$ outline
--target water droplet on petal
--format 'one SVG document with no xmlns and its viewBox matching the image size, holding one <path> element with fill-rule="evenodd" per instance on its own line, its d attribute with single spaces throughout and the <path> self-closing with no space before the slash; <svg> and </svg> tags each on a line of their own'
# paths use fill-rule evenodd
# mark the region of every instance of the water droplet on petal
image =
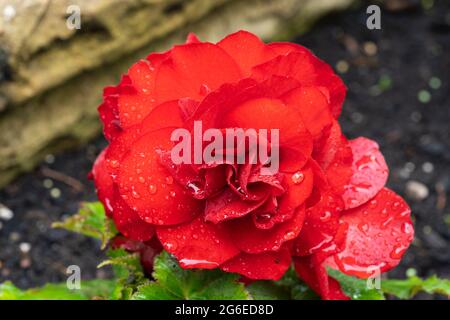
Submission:
<svg viewBox="0 0 450 320">
<path fill-rule="evenodd" d="M 333 214 L 329 211 L 324 211 L 320 217 L 319 217 L 322 222 L 325 222 L 329 221 L 332 215 Z"/>
<path fill-rule="evenodd" d="M 391 253 L 390 252 L 390 257 L 393 259 L 400 259 L 406 250 L 408 248 L 403 245 L 399 244 L 395 246 L 394 247 Z"/>
<path fill-rule="evenodd" d="M 165 178 L 167 184 L 170 185 L 173 183 L 173 177 L 171 176 L 167 176 L 166 179 Z"/>
<path fill-rule="evenodd" d="M 150 194 L 155 194 L 157 192 L 157 188 L 154 184 L 150 184 L 149 186 L 149 190 Z"/>
<path fill-rule="evenodd" d="M 299 184 L 303 182 L 304 178 L 304 174 L 302 172 L 298 171 L 292 175 L 291 178 L 292 182 L 295 184 Z"/>
<path fill-rule="evenodd" d="M 120 167 L 119 166 L 119 161 L 115 160 L 112 160 L 109 162 L 111 167 L 114 168 Z"/>
<path fill-rule="evenodd" d="M 369 229 L 369 225 L 366 223 L 360 223 L 359 225 L 358 223 L 358 228 L 361 232 L 366 233 L 367 233 L 367 232 Z"/>
</svg>

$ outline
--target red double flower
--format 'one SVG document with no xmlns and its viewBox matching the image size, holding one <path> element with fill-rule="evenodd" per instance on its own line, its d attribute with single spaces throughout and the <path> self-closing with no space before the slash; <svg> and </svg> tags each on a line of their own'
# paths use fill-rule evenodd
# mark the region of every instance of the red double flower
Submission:
<svg viewBox="0 0 450 320">
<path fill-rule="evenodd" d="M 338 285 L 327 273 L 327 267 L 336 268 L 347 274 L 363 277 L 386 271 L 397 265 L 414 236 L 409 208 L 402 198 L 384 186 L 388 175 L 387 165 L 375 142 L 365 138 L 346 140 L 337 121 L 345 96 L 345 86 L 328 65 L 301 46 L 289 43 L 265 44 L 254 35 L 242 31 L 228 36 L 216 44 L 200 41 L 191 34 L 187 42 L 163 53 L 152 54 L 132 66 L 118 85 L 104 89 L 104 100 L 99 109 L 106 137 L 110 143 L 95 162 L 93 173 L 99 198 L 123 235 L 131 240 L 148 241 L 156 235 L 164 249 L 175 256 L 183 268 L 219 268 L 225 271 L 238 273 L 250 279 L 279 279 L 294 261 L 298 275 L 325 299 L 345 298 Z M 174 164 L 169 156 L 174 144 L 170 137 L 175 128 L 183 128 L 192 131 L 194 121 L 202 121 L 203 127 L 224 130 L 228 128 L 279 129 L 279 171 L 270 175 L 260 175 L 260 169 L 266 165 L 259 162 L 238 164 L 227 162 L 203 164 Z M 223 149 L 224 154 L 236 151 Z"/>
</svg>

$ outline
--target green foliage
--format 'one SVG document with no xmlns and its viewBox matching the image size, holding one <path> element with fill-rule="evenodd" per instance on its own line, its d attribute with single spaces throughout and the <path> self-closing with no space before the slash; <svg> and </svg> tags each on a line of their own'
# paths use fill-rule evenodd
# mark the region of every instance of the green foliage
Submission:
<svg viewBox="0 0 450 320">
<path fill-rule="evenodd" d="M 132 254 L 122 249 L 117 249 L 115 250 L 109 250 L 108 253 L 109 259 L 101 263 L 98 268 L 108 265 L 112 266 L 114 272 L 115 284 L 114 289 L 110 298 L 114 300 L 126 300 L 130 299 L 133 293 L 143 282 L 147 281 L 144 275 L 139 256 L 137 253 Z"/>
<path fill-rule="evenodd" d="M 186 300 L 215 300 L 219 299 L 238 300 L 248 299 L 248 294 L 243 284 L 238 282 L 238 276 L 217 270 L 188 270 L 180 268 L 177 262 L 167 252 L 163 252 L 155 259 L 153 277 L 155 281 L 149 281 L 138 288 L 137 292 L 132 297 L 132 299 L 139 300 L 155 299 Z"/>
<path fill-rule="evenodd" d="M 380 290 L 368 288 L 367 284 L 367 280 L 365 280 L 354 277 L 349 276 L 344 274 L 339 271 L 329 268 L 328 271 L 329 275 L 335 279 L 339 282 L 344 293 L 348 296 L 353 300 L 384 300 L 384 295 Z"/>
<path fill-rule="evenodd" d="M 105 248 L 108 241 L 118 233 L 111 219 L 109 219 L 105 214 L 104 206 L 99 202 L 91 202 L 89 203 L 83 203 L 78 213 L 67 218 L 61 222 L 56 222 L 52 224 L 52 227 L 57 228 L 61 228 L 95 238 L 100 239 L 102 243 L 102 248 Z"/>
<path fill-rule="evenodd" d="M 329 274 L 339 282 L 343 291 L 354 300 L 380 300 L 384 299 L 384 294 L 388 294 L 401 299 L 410 299 L 418 293 L 421 292 L 425 292 L 431 294 L 441 294 L 450 297 L 450 280 L 446 279 L 440 279 L 435 276 L 432 276 L 424 280 L 414 275 L 410 275 L 407 279 L 402 280 L 394 279 L 384 279 L 380 281 L 381 286 L 380 290 L 374 289 L 369 289 L 367 286 L 367 280 L 357 278 L 346 275 L 334 269 L 328 269 Z"/>
<path fill-rule="evenodd" d="M 289 300 L 291 299 L 296 300 L 314 300 L 319 299 L 318 295 L 312 291 L 309 287 L 298 278 L 294 269 L 290 268 L 280 280 L 276 281 L 256 281 L 247 286 L 247 289 L 254 300 Z"/>
<path fill-rule="evenodd" d="M 74 289 L 72 290 L 68 289 L 66 283 L 54 284 L 47 284 L 40 288 L 37 288 L 25 290 L 21 290 L 8 281 L 0 285 L 0 300 L 78 300 L 105 299 L 110 297 L 114 286 L 114 280 L 102 280 L 98 279 L 96 280 L 82 281 L 80 289 Z"/>
<path fill-rule="evenodd" d="M 432 276 L 426 279 L 421 279 L 416 276 L 411 276 L 404 280 L 398 280 L 394 279 L 386 280 L 382 281 L 382 289 L 386 294 L 390 294 L 397 297 L 401 299 L 408 299 L 412 297 L 418 293 L 422 291 L 431 294 L 441 294 L 450 297 L 450 280 L 446 279 L 440 279 L 435 276 Z"/>
</svg>

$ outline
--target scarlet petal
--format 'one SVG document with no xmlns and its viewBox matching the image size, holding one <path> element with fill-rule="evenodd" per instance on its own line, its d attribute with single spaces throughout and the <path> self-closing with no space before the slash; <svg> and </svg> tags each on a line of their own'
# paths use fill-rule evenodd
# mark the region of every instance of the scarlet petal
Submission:
<svg viewBox="0 0 450 320">
<path fill-rule="evenodd" d="M 325 172 L 329 183 L 334 189 L 336 193 L 342 195 L 345 191 L 345 187 L 349 182 L 353 173 L 353 154 L 350 145 L 345 137 L 342 133 L 339 124 L 334 120 L 332 126 L 328 129 L 327 138 L 323 137 L 316 142 L 313 157 Z"/>
<path fill-rule="evenodd" d="M 140 93 L 145 94 L 149 94 L 153 92 L 155 84 L 155 67 L 147 60 L 141 60 L 136 63 L 129 69 L 128 74 L 130 78 L 135 89 L 137 89 Z"/>
<path fill-rule="evenodd" d="M 288 248 L 283 248 L 276 252 L 268 252 L 257 254 L 250 254 L 242 253 L 230 260 L 224 263 L 221 267 L 222 270 L 229 272 L 238 273 L 248 278 L 258 280 L 279 280 L 284 274 L 290 266 L 291 259 Z"/>
<path fill-rule="evenodd" d="M 383 156 L 379 150 L 377 142 L 361 137 L 356 139 L 349 141 L 353 154 L 353 174 L 349 182 L 345 187 L 345 191 L 342 197 L 345 201 L 346 209 L 354 208 L 366 202 L 375 196 L 384 186 L 388 177 L 388 168 Z"/>
<path fill-rule="evenodd" d="M 319 136 L 324 128 L 332 123 L 333 117 L 330 111 L 328 99 L 318 87 L 301 87 L 291 91 L 281 98 L 287 105 L 291 106 L 300 112 L 304 123 L 309 132 L 315 137 Z"/>
<path fill-rule="evenodd" d="M 178 100 L 163 103 L 155 107 L 145 119 L 139 124 L 131 127 L 121 132 L 111 143 L 108 148 L 105 157 L 109 172 L 112 174 L 117 175 L 121 162 L 135 141 L 147 133 L 156 130 L 169 127 L 179 127 L 183 126 L 182 113 L 179 106 Z"/>
<path fill-rule="evenodd" d="M 186 44 L 195 43 L 199 43 L 201 42 L 195 33 L 190 32 L 187 37 L 186 42 Z"/>
<path fill-rule="evenodd" d="M 239 31 L 229 35 L 216 44 L 226 51 L 237 63 L 241 69 L 243 75 L 248 76 L 253 66 L 260 64 L 276 56 L 276 53 L 256 36 L 246 31 Z"/>
<path fill-rule="evenodd" d="M 299 171 L 292 173 L 286 173 L 284 177 L 284 183 L 286 191 L 279 199 L 279 206 L 278 211 L 283 213 L 288 212 L 295 209 L 303 204 L 310 195 L 313 189 L 314 181 L 314 177 L 313 172 L 309 165 L 307 165 Z"/>
<path fill-rule="evenodd" d="M 169 138 L 174 128 L 166 128 L 148 133 L 134 142 L 128 154 L 122 159 L 118 173 L 117 182 L 119 189 L 121 195 L 130 207 L 137 211 L 140 217 L 147 222 L 160 225 L 166 225 L 175 224 L 191 220 L 194 217 L 202 210 L 203 203 L 192 198 L 190 194 L 182 187 L 173 181 L 167 170 L 159 164 L 159 150 L 169 150 L 173 146 Z"/>
<path fill-rule="evenodd" d="M 144 241 L 151 239 L 155 231 L 154 226 L 143 221 L 136 212 L 129 207 L 125 201 L 121 198 L 119 193 L 116 188 L 113 203 L 113 208 L 112 217 L 117 228 L 122 234 L 128 238 L 133 240 Z"/>
<path fill-rule="evenodd" d="M 186 45 L 176 46 L 171 50 L 170 57 L 162 62 L 156 76 L 156 99 L 161 102 L 186 97 L 194 99 L 199 99 L 205 94 L 202 94 L 202 88 L 209 90 L 215 90 L 222 84 L 236 81 L 241 78 L 240 70 L 236 63 L 224 50 L 217 46 L 209 43 L 191 43 Z"/>
<path fill-rule="evenodd" d="M 318 252 L 320 250 L 325 250 L 332 247 L 339 228 L 339 218 L 343 208 L 343 204 L 341 199 L 328 192 L 322 194 L 319 202 L 306 210 L 306 216 L 304 225 L 299 237 L 296 238 L 294 244 L 294 251 L 296 255 L 305 256 Z"/>
<path fill-rule="evenodd" d="M 303 145 L 298 148 L 305 150 L 304 154 L 308 155 L 308 150 L 312 152 L 312 140 L 303 123 L 300 113 L 293 108 L 286 107 L 279 99 L 259 98 L 247 101 L 229 110 L 222 120 L 222 127 L 229 128 L 235 128 L 272 129 L 279 129 L 280 133 L 280 143 L 282 146 L 284 142 L 289 141 L 299 136 L 303 137 Z M 268 134 L 270 138 L 270 132 Z"/>
<path fill-rule="evenodd" d="M 114 195 L 114 185 L 113 180 L 109 172 L 105 159 L 105 154 L 107 153 L 108 147 L 99 154 L 94 164 L 91 172 L 94 179 L 95 184 L 98 198 L 100 202 L 104 205 L 105 211 L 108 216 L 111 216 L 113 209 L 111 205 Z"/>
<path fill-rule="evenodd" d="M 187 269 L 192 268 L 199 268 L 210 269 L 218 267 L 221 264 L 239 254 L 238 248 L 234 245 L 232 240 L 224 229 L 222 225 L 217 225 L 203 221 L 203 217 L 198 217 L 187 223 L 175 226 L 167 227 L 157 227 L 157 235 L 165 249 L 176 256 L 182 267 Z"/>
<path fill-rule="evenodd" d="M 302 280 L 325 300 L 350 300 L 342 291 L 338 282 L 327 274 L 325 267 L 320 259 L 317 259 L 315 255 L 310 255 L 310 256 L 294 259 L 294 264 L 296 272 Z"/>
<path fill-rule="evenodd" d="M 129 92 L 131 93 L 121 94 L 118 98 L 118 102 L 120 122 L 123 127 L 126 128 L 130 127 L 133 125 L 137 124 L 143 120 L 145 116 L 149 114 L 151 110 L 155 107 L 156 103 L 154 97 L 150 95 L 143 94 L 138 92 Z"/>
<path fill-rule="evenodd" d="M 260 196 L 260 199 L 253 201 L 245 201 L 233 191 L 231 189 L 227 189 L 216 196 L 206 200 L 205 213 L 205 220 L 215 223 L 218 223 L 226 220 L 238 218 L 244 216 L 262 205 L 269 195 L 266 191 L 261 189 L 259 193 L 266 194 L 265 196 Z"/>
<path fill-rule="evenodd" d="M 259 79 L 263 79 L 270 75 L 275 75 L 292 77 L 298 81 L 304 86 L 312 86 L 325 87 L 330 95 L 330 111 L 336 119 L 339 116 L 346 93 L 346 88 L 342 81 L 327 64 L 319 59 L 307 50 L 301 47 L 296 47 L 302 49 L 289 51 L 292 46 L 288 47 L 278 48 L 280 52 L 286 52 L 286 54 L 275 58 L 267 62 L 253 68 L 253 72 L 252 77 Z M 274 45 L 272 49 L 277 48 Z"/>
<path fill-rule="evenodd" d="M 414 233 L 413 227 L 410 216 L 410 209 L 403 199 L 392 191 L 386 188 L 384 188 L 370 201 L 359 207 L 346 211 L 342 216 L 342 221 L 348 225 L 347 237 L 345 249 L 334 256 L 334 260 L 341 271 L 347 274 L 365 278 L 372 276 L 374 271 L 386 272 L 396 266 L 413 239 Z"/>
<path fill-rule="evenodd" d="M 248 215 L 244 218 L 233 220 L 227 222 L 227 229 L 236 246 L 244 252 L 252 254 L 270 251 L 278 251 L 284 243 L 295 238 L 299 234 L 303 224 L 305 213 L 305 209 L 303 205 L 296 210 L 292 219 L 276 225 L 272 228 L 267 230 L 257 228 L 254 224 L 252 216 Z"/>
</svg>

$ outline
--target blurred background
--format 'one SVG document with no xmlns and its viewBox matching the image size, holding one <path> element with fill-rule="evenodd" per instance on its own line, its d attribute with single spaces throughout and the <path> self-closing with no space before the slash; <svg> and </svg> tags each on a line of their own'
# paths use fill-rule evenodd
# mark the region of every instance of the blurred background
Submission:
<svg viewBox="0 0 450 320">
<path fill-rule="evenodd" d="M 388 186 L 405 197 L 412 207 L 416 231 L 416 238 L 399 266 L 389 273 L 389 277 L 404 278 L 406 272 L 414 272 L 423 277 L 434 274 L 450 279 L 450 186 L 450 2 L 446 0 L 390 0 L 374 2 L 351 0 L 82 0 L 0 0 L 0 282 L 10 280 L 23 289 L 66 279 L 66 267 L 73 264 L 81 266 L 83 279 L 109 276 L 109 269 L 95 269 L 104 255 L 95 241 L 62 230 L 50 229 L 51 223 L 76 212 L 81 201 L 96 200 L 93 184 L 86 178 L 96 156 L 105 146 L 96 109 L 104 86 L 117 83 L 120 76 L 135 61 L 153 51 L 161 51 L 178 42 L 183 42 L 188 32 L 196 32 L 202 40 L 215 41 L 234 31 L 245 29 L 257 34 L 267 41 L 280 40 L 293 41 L 306 46 L 332 66 L 348 86 L 348 94 L 340 120 L 348 138 L 366 136 L 378 142 L 391 170 Z M 381 29 L 368 30 L 366 9 L 371 3 L 381 7 Z M 422 299 L 444 298 L 420 295 Z M 82 25 L 77 30 L 77 14 Z"/>
</svg>

